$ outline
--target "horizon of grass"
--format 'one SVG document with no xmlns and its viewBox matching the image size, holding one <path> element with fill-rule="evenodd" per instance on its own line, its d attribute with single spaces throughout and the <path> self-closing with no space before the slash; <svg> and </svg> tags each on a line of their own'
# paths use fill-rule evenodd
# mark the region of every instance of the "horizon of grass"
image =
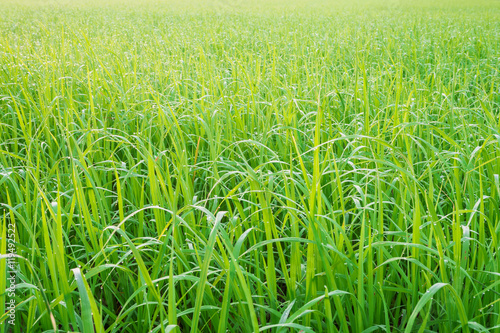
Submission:
<svg viewBox="0 0 500 333">
<path fill-rule="evenodd" d="M 345 2 L 319 1 L 182 2 L 143 1 L 122 3 L 87 0 L 83 2 L 23 0 L 19 3 L 5 1 L 0 27 L 0 332 L 330 332 L 500 332 L 500 75 L 500 1 Z M 16 325 L 8 324 L 8 224 L 16 225 Z"/>
</svg>

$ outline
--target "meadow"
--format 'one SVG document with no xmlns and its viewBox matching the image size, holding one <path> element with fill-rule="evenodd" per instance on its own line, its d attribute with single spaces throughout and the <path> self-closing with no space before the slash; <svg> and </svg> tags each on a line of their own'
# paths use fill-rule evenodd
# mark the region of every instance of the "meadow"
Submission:
<svg viewBox="0 0 500 333">
<path fill-rule="evenodd" d="M 491 0 L 466 1 L 390 0 L 232 1 L 80 0 L 0 0 L 0 332 L 162 333 L 167 332 L 366 332 L 500 332 L 500 1 Z"/>
</svg>

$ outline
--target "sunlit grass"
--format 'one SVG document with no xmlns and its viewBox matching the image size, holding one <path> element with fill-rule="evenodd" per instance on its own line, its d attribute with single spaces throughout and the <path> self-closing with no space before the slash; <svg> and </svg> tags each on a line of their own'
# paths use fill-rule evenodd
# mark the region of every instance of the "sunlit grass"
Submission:
<svg viewBox="0 0 500 333">
<path fill-rule="evenodd" d="M 15 222 L 17 257 L 16 326 L 8 324 L 5 255 L 0 262 L 0 332 L 356 332 L 500 332 L 500 74 L 500 3 L 495 1 L 355 2 L 191 2 L 183 3 L 95 1 L 78 2 L 24 0 L 20 3 L 6 1 L 0 22 L 0 250 L 7 252 L 6 225 Z"/>
</svg>

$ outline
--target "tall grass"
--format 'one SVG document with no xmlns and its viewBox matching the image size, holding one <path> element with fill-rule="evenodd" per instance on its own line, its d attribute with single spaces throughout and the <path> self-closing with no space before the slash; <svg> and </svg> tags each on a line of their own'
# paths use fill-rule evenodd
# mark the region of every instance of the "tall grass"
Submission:
<svg viewBox="0 0 500 333">
<path fill-rule="evenodd" d="M 5 2 L 0 23 L 0 247 L 5 254 L 7 224 L 16 224 L 16 326 L 8 323 L 6 282 L 10 270 L 3 255 L 0 261 L 0 332 L 385 332 L 500 332 L 500 109 L 500 5 L 496 2 L 363 3 L 210 2 L 169 3 L 151 2 L 81 2 L 24 0 L 20 3 Z"/>
</svg>

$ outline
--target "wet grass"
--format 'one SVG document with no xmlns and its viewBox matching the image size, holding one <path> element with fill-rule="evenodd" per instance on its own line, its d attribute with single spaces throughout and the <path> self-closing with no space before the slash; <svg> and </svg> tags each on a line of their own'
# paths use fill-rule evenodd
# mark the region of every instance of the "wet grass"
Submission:
<svg viewBox="0 0 500 333">
<path fill-rule="evenodd" d="M 0 332 L 385 332 L 500 332 L 500 118 L 500 3 L 494 2 L 358 3 L 206 2 L 164 4 L 157 2 L 82 2 L 24 0 L 20 3 L 6 2 L 0 22 L 0 250 L 9 253 L 8 227 L 16 225 L 16 326 L 9 324 L 8 308 L 10 268 L 5 254 L 0 261 Z"/>
</svg>

